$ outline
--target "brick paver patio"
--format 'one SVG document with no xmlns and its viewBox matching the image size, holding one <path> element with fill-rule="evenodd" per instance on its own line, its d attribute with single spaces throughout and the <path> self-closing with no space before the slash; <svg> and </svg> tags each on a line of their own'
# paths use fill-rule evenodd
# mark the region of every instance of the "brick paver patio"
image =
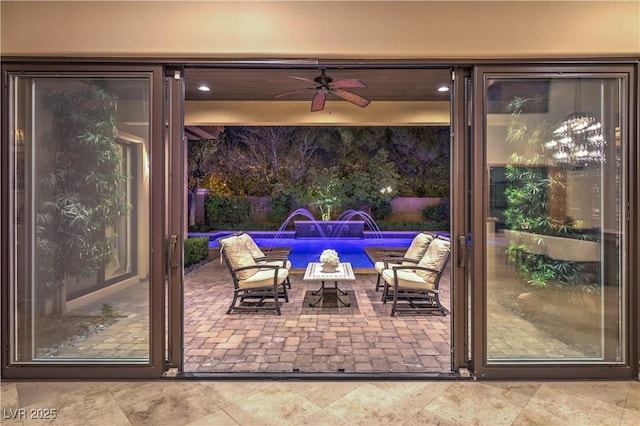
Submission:
<svg viewBox="0 0 640 426">
<path fill-rule="evenodd" d="M 318 283 L 303 282 L 301 270 L 291 276 L 292 288 L 289 292 L 290 301 L 282 305 L 282 315 L 278 316 L 273 312 L 235 312 L 230 315 L 225 314 L 232 297 L 232 280 L 226 267 L 215 260 L 188 275 L 185 283 L 185 371 L 190 372 L 377 372 L 450 372 L 450 316 L 418 315 L 390 316 L 390 305 L 380 302 L 381 292 L 375 292 L 375 274 L 356 274 L 356 282 L 339 284 L 341 288 L 356 298 L 358 308 L 310 308 L 302 302 L 306 292 L 317 288 Z M 449 310 L 449 273 L 441 279 L 442 303 Z"/>
</svg>

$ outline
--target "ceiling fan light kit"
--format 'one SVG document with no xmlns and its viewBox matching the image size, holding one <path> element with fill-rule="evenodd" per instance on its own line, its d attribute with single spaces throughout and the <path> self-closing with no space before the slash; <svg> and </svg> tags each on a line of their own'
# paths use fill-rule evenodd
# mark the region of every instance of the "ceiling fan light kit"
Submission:
<svg viewBox="0 0 640 426">
<path fill-rule="evenodd" d="M 313 87 L 292 90 L 272 96 L 275 98 L 283 97 L 291 94 L 303 92 L 311 90 L 315 91 L 311 104 L 311 112 L 323 111 L 325 105 L 327 94 L 331 94 L 363 108 L 367 106 L 371 101 L 355 93 L 344 89 L 359 88 L 363 88 L 367 87 L 365 83 L 358 79 L 346 79 L 334 81 L 330 76 L 327 76 L 323 68 L 320 75 L 311 80 L 303 77 L 293 76 L 289 77 L 310 83 Z"/>
</svg>

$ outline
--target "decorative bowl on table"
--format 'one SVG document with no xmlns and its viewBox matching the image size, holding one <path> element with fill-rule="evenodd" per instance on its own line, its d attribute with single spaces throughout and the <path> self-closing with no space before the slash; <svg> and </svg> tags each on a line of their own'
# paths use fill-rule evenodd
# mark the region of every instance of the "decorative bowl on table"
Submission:
<svg viewBox="0 0 640 426">
<path fill-rule="evenodd" d="M 329 273 L 330 272 L 336 272 L 338 266 L 340 262 L 338 254 L 335 250 L 331 249 L 327 249 L 322 252 L 319 259 L 322 266 L 321 272 Z"/>
</svg>

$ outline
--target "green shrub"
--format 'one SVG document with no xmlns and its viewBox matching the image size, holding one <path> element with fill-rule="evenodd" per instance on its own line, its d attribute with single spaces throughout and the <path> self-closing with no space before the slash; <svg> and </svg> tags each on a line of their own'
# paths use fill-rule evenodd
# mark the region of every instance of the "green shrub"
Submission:
<svg viewBox="0 0 640 426">
<path fill-rule="evenodd" d="M 449 199 L 448 197 L 441 200 L 438 204 L 426 206 L 423 210 L 423 217 L 425 221 L 449 222 L 450 211 L 449 210 Z"/>
<path fill-rule="evenodd" d="M 209 257 L 209 237 L 192 237 L 184 240 L 184 266 L 185 268 L 196 264 Z"/>
<path fill-rule="evenodd" d="M 284 221 L 292 210 L 292 207 L 294 203 L 294 197 L 292 193 L 283 191 L 269 198 L 269 202 L 270 210 L 268 213 L 268 219 L 274 222 L 280 222 Z"/>
<path fill-rule="evenodd" d="M 386 219 L 390 217 L 392 213 L 392 206 L 390 201 L 381 199 L 377 200 L 371 204 L 371 213 L 373 217 L 377 220 L 382 220 Z"/>
<path fill-rule="evenodd" d="M 381 231 L 449 231 L 450 226 L 448 221 L 444 222 L 427 221 L 425 222 L 398 222 L 392 223 L 382 222 L 378 223 L 379 227 Z"/>
<path fill-rule="evenodd" d="M 222 226 L 239 224 L 250 218 L 252 210 L 252 205 L 247 197 L 231 196 L 209 195 L 206 200 L 205 207 L 206 223 L 210 226 Z"/>
</svg>

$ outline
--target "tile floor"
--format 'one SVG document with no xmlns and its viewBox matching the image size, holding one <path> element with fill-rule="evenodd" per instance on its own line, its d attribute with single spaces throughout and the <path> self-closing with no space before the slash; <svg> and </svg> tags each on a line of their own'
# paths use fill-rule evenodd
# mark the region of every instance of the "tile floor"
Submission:
<svg viewBox="0 0 640 426">
<path fill-rule="evenodd" d="M 243 382 L 180 381 L 161 380 L 124 382 L 1 382 L 1 425 L 53 424 L 69 426 L 110 425 L 432 425 L 568 425 L 591 426 L 618 425 L 638 426 L 640 422 L 640 382 L 628 381 L 503 382 L 441 381 L 380 382 L 276 381 Z M 53 415 L 55 409 L 55 419 L 37 419 L 38 416 Z"/>
</svg>

